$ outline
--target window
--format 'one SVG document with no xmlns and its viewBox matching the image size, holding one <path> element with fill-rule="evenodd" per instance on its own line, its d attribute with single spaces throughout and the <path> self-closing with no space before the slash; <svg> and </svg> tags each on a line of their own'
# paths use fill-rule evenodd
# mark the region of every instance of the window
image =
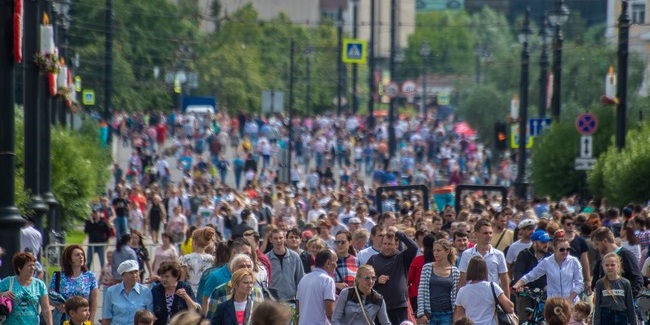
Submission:
<svg viewBox="0 0 650 325">
<path fill-rule="evenodd" d="M 644 3 L 633 3 L 631 9 L 631 23 L 634 24 L 645 24 L 646 4 Z"/>
</svg>

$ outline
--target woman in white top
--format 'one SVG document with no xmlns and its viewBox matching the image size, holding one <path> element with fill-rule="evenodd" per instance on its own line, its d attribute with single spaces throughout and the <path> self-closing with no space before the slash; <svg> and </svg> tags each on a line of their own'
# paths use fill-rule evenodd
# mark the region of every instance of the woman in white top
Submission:
<svg viewBox="0 0 650 325">
<path fill-rule="evenodd" d="M 473 256 L 469 262 L 466 276 L 467 284 L 461 288 L 458 292 L 455 303 L 456 307 L 454 313 L 454 321 L 466 316 L 472 320 L 477 325 L 497 325 L 496 318 L 494 295 L 496 296 L 499 303 L 507 314 L 514 313 L 514 304 L 505 295 L 500 287 L 497 283 L 488 282 L 488 277 L 487 264 L 484 259 L 479 256 Z"/>
<path fill-rule="evenodd" d="M 204 227 L 194 231 L 192 235 L 192 244 L 193 252 L 189 254 L 181 256 L 177 261 L 180 263 L 182 272 L 180 280 L 188 283 L 192 288 L 194 292 L 197 292 L 199 281 L 204 271 L 213 265 L 214 260 L 214 256 L 205 252 L 207 247 L 213 243 L 217 234 L 214 229 L 210 227 Z"/>
<path fill-rule="evenodd" d="M 568 299 L 575 304 L 579 299 L 579 294 L 584 290 L 582 271 L 582 267 L 578 259 L 570 255 L 570 242 L 564 237 L 556 237 L 553 242 L 553 246 L 555 250 L 554 254 L 544 259 L 534 268 L 514 284 L 513 289 L 517 290 L 527 284 L 546 274 L 547 288 L 547 297 L 562 297 Z"/>
</svg>

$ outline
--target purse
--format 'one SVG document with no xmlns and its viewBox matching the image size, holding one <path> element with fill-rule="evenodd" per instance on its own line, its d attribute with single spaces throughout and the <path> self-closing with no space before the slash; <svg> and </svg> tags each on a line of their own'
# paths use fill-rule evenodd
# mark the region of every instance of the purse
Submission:
<svg viewBox="0 0 650 325">
<path fill-rule="evenodd" d="M 515 313 L 510 314 L 506 313 L 501 306 L 498 301 L 495 291 L 493 282 L 489 282 L 494 299 L 495 303 L 495 312 L 497 320 L 497 325 L 519 325 L 519 320 Z"/>
</svg>

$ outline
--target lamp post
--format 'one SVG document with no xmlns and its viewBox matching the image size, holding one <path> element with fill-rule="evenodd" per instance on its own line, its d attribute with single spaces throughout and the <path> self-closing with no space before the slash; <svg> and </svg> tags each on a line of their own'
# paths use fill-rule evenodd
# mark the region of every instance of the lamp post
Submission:
<svg viewBox="0 0 650 325">
<path fill-rule="evenodd" d="M 337 98 L 336 102 L 337 108 L 337 117 L 340 117 L 343 105 L 342 101 L 343 91 L 343 70 L 344 68 L 342 60 L 343 34 L 343 9 L 341 6 L 338 11 L 337 20 L 337 47 L 338 51 L 337 56 Z"/>
<path fill-rule="evenodd" d="M 353 64 L 352 67 L 352 110 L 353 114 L 356 114 L 358 110 L 357 86 L 358 80 L 358 64 Z M 352 12 L 353 24 L 353 38 L 358 38 L 358 4 L 359 0 L 352 0 L 353 14 Z"/>
<path fill-rule="evenodd" d="M 370 0 L 370 41 L 368 45 L 368 87 L 369 91 L 368 102 L 368 130 L 373 132 L 375 123 L 374 118 L 374 102 L 375 98 L 376 90 L 374 79 L 375 67 L 374 51 L 375 45 L 375 18 L 376 0 Z"/>
<path fill-rule="evenodd" d="M 112 90 L 113 66 L 113 25 L 113 11 L 112 0 L 106 0 L 105 9 L 105 68 L 104 111 L 104 118 L 109 127 L 107 143 L 111 143 L 111 122 L 112 96 L 113 88 Z"/>
<path fill-rule="evenodd" d="M 305 116 L 309 116 L 310 112 L 311 100 L 311 65 L 312 47 L 308 45 L 305 50 L 306 66 L 306 80 L 305 103 Z"/>
<path fill-rule="evenodd" d="M 481 60 L 489 58 L 491 54 L 487 47 L 483 44 L 480 44 L 480 43 L 475 45 L 474 49 L 475 59 L 476 59 L 475 64 L 476 65 L 475 70 L 475 81 L 477 85 L 481 83 Z"/>
<path fill-rule="evenodd" d="M 548 50 L 548 46 L 552 39 L 552 33 L 548 29 L 548 24 L 547 19 L 545 16 L 543 23 L 540 33 L 541 45 L 540 68 L 539 91 L 540 91 L 539 100 L 538 114 L 540 118 L 544 118 L 546 115 L 548 90 L 547 92 L 548 75 L 549 63 Z"/>
<path fill-rule="evenodd" d="M 517 197 L 525 200 L 527 197 L 527 189 L 528 183 L 526 177 L 526 149 L 527 117 L 528 94 L 529 78 L 529 60 L 530 56 L 528 47 L 532 32 L 529 20 L 530 9 L 527 8 L 523 25 L 519 33 L 519 40 L 522 44 L 521 65 L 520 94 L 519 119 L 518 156 L 517 175 L 515 182 L 515 192 Z"/>
<path fill-rule="evenodd" d="M 0 183 L 0 244 L 5 250 L 8 257 L 20 251 L 20 229 L 25 222 L 15 205 L 14 197 L 15 193 L 15 87 L 14 75 L 16 66 L 13 54 L 14 45 L 13 34 L 14 0 L 0 0 L 0 86 L 0 135 L 0 171 L 2 171 L 3 179 Z M 5 262 L 0 267 L 0 276 L 4 277 L 15 274 L 11 263 Z M 31 57 L 24 57 L 23 60 L 31 60 Z"/>
<path fill-rule="evenodd" d="M 396 20 L 397 0 L 391 0 L 390 23 L 390 76 L 393 82 L 395 81 L 397 72 L 396 65 L 396 56 L 398 47 L 396 43 L 396 28 L 397 22 Z M 389 155 L 390 159 L 394 159 L 396 149 L 395 122 L 396 98 L 390 98 L 388 135 L 389 137 Z"/>
<path fill-rule="evenodd" d="M 563 0 L 556 0 L 555 5 L 555 9 L 548 13 L 548 19 L 552 27 L 554 27 L 555 31 L 553 49 L 553 79 L 552 110 L 552 117 L 556 120 L 560 120 L 561 106 L 561 89 L 562 55 L 563 37 L 561 31 L 561 26 L 569 19 L 570 12 Z"/>
<path fill-rule="evenodd" d="M 427 79 L 428 71 L 429 57 L 431 53 L 431 48 L 428 41 L 424 41 L 421 45 L 419 51 L 420 56 L 422 56 L 423 60 L 423 69 L 422 92 L 420 110 L 420 115 L 423 120 L 426 120 L 425 114 L 426 110 L 427 88 Z"/>
<path fill-rule="evenodd" d="M 629 49 L 629 35 L 630 21 L 628 11 L 628 1 L 626 0 L 621 1 L 622 6 L 619 21 L 618 54 L 618 59 L 619 77 L 617 81 L 617 89 L 618 107 L 616 111 L 616 147 L 620 150 L 625 147 L 626 137 L 627 94 L 628 61 Z"/>
</svg>

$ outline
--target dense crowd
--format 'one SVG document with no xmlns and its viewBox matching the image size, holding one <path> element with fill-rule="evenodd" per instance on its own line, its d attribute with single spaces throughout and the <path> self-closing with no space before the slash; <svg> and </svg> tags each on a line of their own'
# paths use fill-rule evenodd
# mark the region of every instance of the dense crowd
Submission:
<svg viewBox="0 0 650 325">
<path fill-rule="evenodd" d="M 85 225 L 89 246 L 69 245 L 62 251 L 61 272 L 55 272 L 46 286 L 38 258 L 41 252 L 40 235 L 31 222 L 23 229 L 23 251 L 12 258 L 17 275 L 0 281 L 0 299 L 13 300 L 13 309 L 4 324 L 72 324 L 102 319 L 102 324 L 345 324 L 504 324 L 507 319 L 552 324 L 632 324 L 645 319 L 644 301 L 648 280 L 650 221 L 644 206 L 609 207 L 605 201 L 580 204 L 573 196 L 554 202 L 545 197 L 525 202 L 477 191 L 463 196 L 458 208 L 410 190 L 384 192 L 377 198 L 378 186 L 423 184 L 431 188 L 462 184 L 510 185 L 510 158 L 494 155 L 473 135 L 457 131 L 454 124 L 434 117 L 403 118 L 396 124 L 397 156 L 389 157 L 387 124 L 380 120 L 372 130 L 359 116 L 321 116 L 290 121 L 281 117 L 175 114 L 116 114 L 112 124 L 119 145 L 132 150 L 127 163 L 114 163 L 114 182 L 105 195 L 92 204 L 92 213 Z M 292 144 L 292 167 L 285 166 L 289 140 Z M 102 274 L 90 272 L 96 254 Z M 288 140 L 288 126 L 293 126 L 295 138 Z M 99 311 L 99 294 L 104 301 Z"/>
</svg>

